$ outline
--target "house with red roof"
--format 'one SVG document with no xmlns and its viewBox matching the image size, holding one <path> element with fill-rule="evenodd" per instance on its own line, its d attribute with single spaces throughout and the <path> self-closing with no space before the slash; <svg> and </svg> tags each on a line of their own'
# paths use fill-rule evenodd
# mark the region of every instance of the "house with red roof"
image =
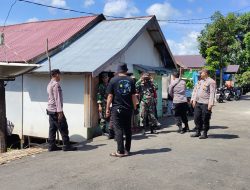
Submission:
<svg viewBox="0 0 250 190">
<path fill-rule="evenodd" d="M 5 47 L 1 47 L 0 52 L 0 61 L 6 64 L 35 64 L 37 68 L 30 68 L 25 71 L 29 72 L 21 75 L 6 85 L 6 92 L 7 118 L 15 125 L 14 129 L 14 133 L 21 135 L 47 138 L 48 132 L 48 118 L 46 114 L 47 100 L 47 95 L 46 88 L 50 78 L 49 73 L 50 69 L 59 69 L 62 73 L 62 79 L 61 83 L 64 97 L 64 111 L 68 121 L 71 140 L 77 142 L 91 138 L 97 134 L 98 128 L 98 118 L 96 98 L 97 86 L 99 82 L 99 73 L 106 72 L 114 73 L 118 64 L 123 63 L 127 63 L 129 72 L 138 78 L 141 72 L 150 72 L 158 83 L 160 88 L 157 99 L 161 100 L 162 74 L 169 74 L 172 70 L 176 68 L 176 63 L 171 52 L 155 16 L 141 17 L 137 18 L 106 20 L 102 14 L 97 16 L 84 17 L 19 24 L 5 27 Z M 161 101 L 158 101 L 158 110 L 160 117 L 162 114 Z M 50 60 L 48 60 L 46 51 L 47 45 L 48 40 L 48 53 Z M 9 73 L 6 78 L 14 77 Z"/>
</svg>

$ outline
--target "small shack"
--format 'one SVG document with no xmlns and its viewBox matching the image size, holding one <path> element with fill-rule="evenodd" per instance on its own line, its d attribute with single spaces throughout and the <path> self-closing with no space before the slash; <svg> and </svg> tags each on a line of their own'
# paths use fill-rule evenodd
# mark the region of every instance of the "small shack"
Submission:
<svg viewBox="0 0 250 190">
<path fill-rule="evenodd" d="M 55 23 L 46 26 L 55 32 L 58 31 L 57 35 L 53 37 L 48 32 L 49 44 L 59 38 L 62 42 L 58 47 L 50 48 L 51 62 L 52 69 L 57 68 L 61 70 L 62 74 L 62 81 L 61 81 L 64 97 L 64 111 L 68 121 L 71 140 L 77 142 L 91 138 L 96 135 L 98 123 L 98 118 L 96 96 L 98 81 L 98 76 L 102 71 L 112 72 L 116 71 L 117 64 L 126 62 L 128 64 L 129 72 L 134 74 L 138 77 L 137 73 L 146 69 L 153 72 L 155 79 L 162 88 L 162 74 L 171 72 L 176 66 L 174 59 L 158 23 L 155 16 L 126 19 L 105 20 L 104 16 L 91 17 L 88 23 L 85 19 L 90 17 L 75 18 L 66 20 L 71 27 L 59 25 L 62 20 L 52 21 Z M 47 100 L 46 86 L 49 81 L 49 63 L 46 55 L 42 54 L 30 60 L 35 64 L 39 64 L 40 67 L 34 71 L 20 77 L 7 85 L 7 117 L 15 126 L 14 133 L 19 134 L 22 130 L 24 135 L 47 138 L 48 132 L 48 118 L 46 114 Z M 161 101 L 162 93 L 159 89 L 158 94 L 158 115 L 162 116 Z M 37 26 L 31 30 L 37 30 L 36 27 L 40 28 L 39 32 L 44 33 L 41 24 L 52 22 L 50 21 L 32 23 Z M 73 30 L 79 25 L 79 31 L 68 37 L 62 38 L 62 35 L 66 35 L 69 31 Z M 36 43 L 36 36 L 27 43 L 31 46 Z M 21 24 L 17 26 L 22 27 L 27 24 Z M 59 32 L 60 28 L 64 28 L 64 30 Z M 54 27 L 57 22 L 58 27 Z M 84 22 L 88 24 L 81 25 Z"/>
</svg>

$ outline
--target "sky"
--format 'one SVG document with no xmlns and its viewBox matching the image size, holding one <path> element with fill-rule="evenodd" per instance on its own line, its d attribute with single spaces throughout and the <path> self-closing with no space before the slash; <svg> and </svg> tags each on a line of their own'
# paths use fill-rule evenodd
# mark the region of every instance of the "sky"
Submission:
<svg viewBox="0 0 250 190">
<path fill-rule="evenodd" d="M 210 17 L 215 11 L 219 11 L 224 14 L 240 10 L 239 13 L 250 12 L 250 0 L 29 0 L 39 3 L 82 11 L 113 16 L 132 17 L 151 15 L 156 15 L 157 19 L 162 20 L 175 20 L 205 18 Z M 186 24 L 159 22 L 162 30 L 173 54 L 176 55 L 190 55 L 199 53 L 197 39 L 198 36 L 205 25 L 204 23 L 210 22 L 209 18 L 204 20 L 196 21 L 189 21 L 192 22 L 198 22 L 203 24 Z M 68 12 L 29 4 L 17 1 L 12 10 L 7 21 L 7 25 L 12 24 L 36 21 L 52 19 L 57 19 L 84 16 L 84 14 Z M 0 25 L 3 25 L 11 5 L 15 0 L 1 0 L 0 7 Z"/>
</svg>

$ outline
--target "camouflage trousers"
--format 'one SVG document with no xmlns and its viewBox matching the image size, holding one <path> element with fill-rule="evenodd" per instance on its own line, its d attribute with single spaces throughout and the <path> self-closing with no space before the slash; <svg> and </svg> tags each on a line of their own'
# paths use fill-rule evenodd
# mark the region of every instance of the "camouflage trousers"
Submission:
<svg viewBox="0 0 250 190">
<path fill-rule="evenodd" d="M 147 125 L 151 127 L 156 126 L 157 126 L 158 122 L 158 121 L 155 116 L 155 108 L 154 103 L 153 101 L 149 101 L 149 103 L 143 102 L 142 100 L 140 107 L 140 126 L 146 127 Z"/>
<path fill-rule="evenodd" d="M 109 126 L 109 119 L 106 118 L 106 105 L 102 105 L 102 111 L 103 112 L 99 113 L 99 120 L 100 118 L 99 123 L 99 125 L 103 132 L 108 132 Z"/>
</svg>

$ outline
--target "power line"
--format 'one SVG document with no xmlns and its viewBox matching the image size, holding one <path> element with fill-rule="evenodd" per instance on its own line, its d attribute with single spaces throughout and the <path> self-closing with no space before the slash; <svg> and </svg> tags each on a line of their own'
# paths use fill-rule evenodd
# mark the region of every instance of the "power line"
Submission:
<svg viewBox="0 0 250 190">
<path fill-rule="evenodd" d="M 209 20 L 213 17 L 211 16 L 209 17 L 199 18 L 181 19 L 159 19 L 156 21 L 163 22 L 174 23 L 179 24 L 208 24 L 210 23 L 204 22 L 192 22 L 190 23 L 190 21 L 194 21 Z M 96 16 L 100 14 L 90 12 L 82 11 L 66 8 L 58 7 L 50 5 L 46 5 L 41 3 L 34 2 L 27 0 L 18 0 L 18 1 L 36 5 L 45 7 L 50 8 L 62 10 L 66 11 L 70 11 L 72 12 L 84 14 Z M 104 15 L 105 17 L 117 19 L 127 19 L 124 17 L 118 16 Z M 247 7 L 231 12 L 233 13 L 237 13 L 239 12 L 247 9 L 250 8 L 250 6 L 247 6 Z M 132 18 L 130 19 L 141 20 L 145 20 L 142 18 Z M 225 13 L 224 15 L 226 15 Z"/>
<path fill-rule="evenodd" d="M 15 4 L 16 4 L 17 0 L 15 0 L 10 7 L 10 8 L 6 17 L 4 23 L 2 31 L 3 33 L 6 25 L 6 23 L 7 21 L 12 9 Z"/>
<path fill-rule="evenodd" d="M 18 1 L 27 3 L 32 4 L 49 8 L 58 9 L 60 10 L 73 12 L 78 13 L 90 15 L 95 16 L 100 15 L 96 13 L 87 12 L 85 11 L 81 11 L 67 8 L 58 7 L 50 5 L 46 5 L 41 3 L 34 2 L 27 0 L 18 0 Z M 207 23 L 194 23 L 196 22 L 190 23 L 186 23 L 186 21 L 190 21 L 201 20 L 203 19 L 195 19 L 179 20 L 175 19 L 177 20 L 165 19 L 167 20 L 157 20 L 160 22 L 164 22 L 180 24 L 209 24 Z M 117 16 L 105 15 L 104 15 L 105 17 L 117 19 L 128 19 L 125 17 Z M 132 18 L 130 19 L 139 20 L 144 20 L 146 19 L 140 18 Z"/>
</svg>

